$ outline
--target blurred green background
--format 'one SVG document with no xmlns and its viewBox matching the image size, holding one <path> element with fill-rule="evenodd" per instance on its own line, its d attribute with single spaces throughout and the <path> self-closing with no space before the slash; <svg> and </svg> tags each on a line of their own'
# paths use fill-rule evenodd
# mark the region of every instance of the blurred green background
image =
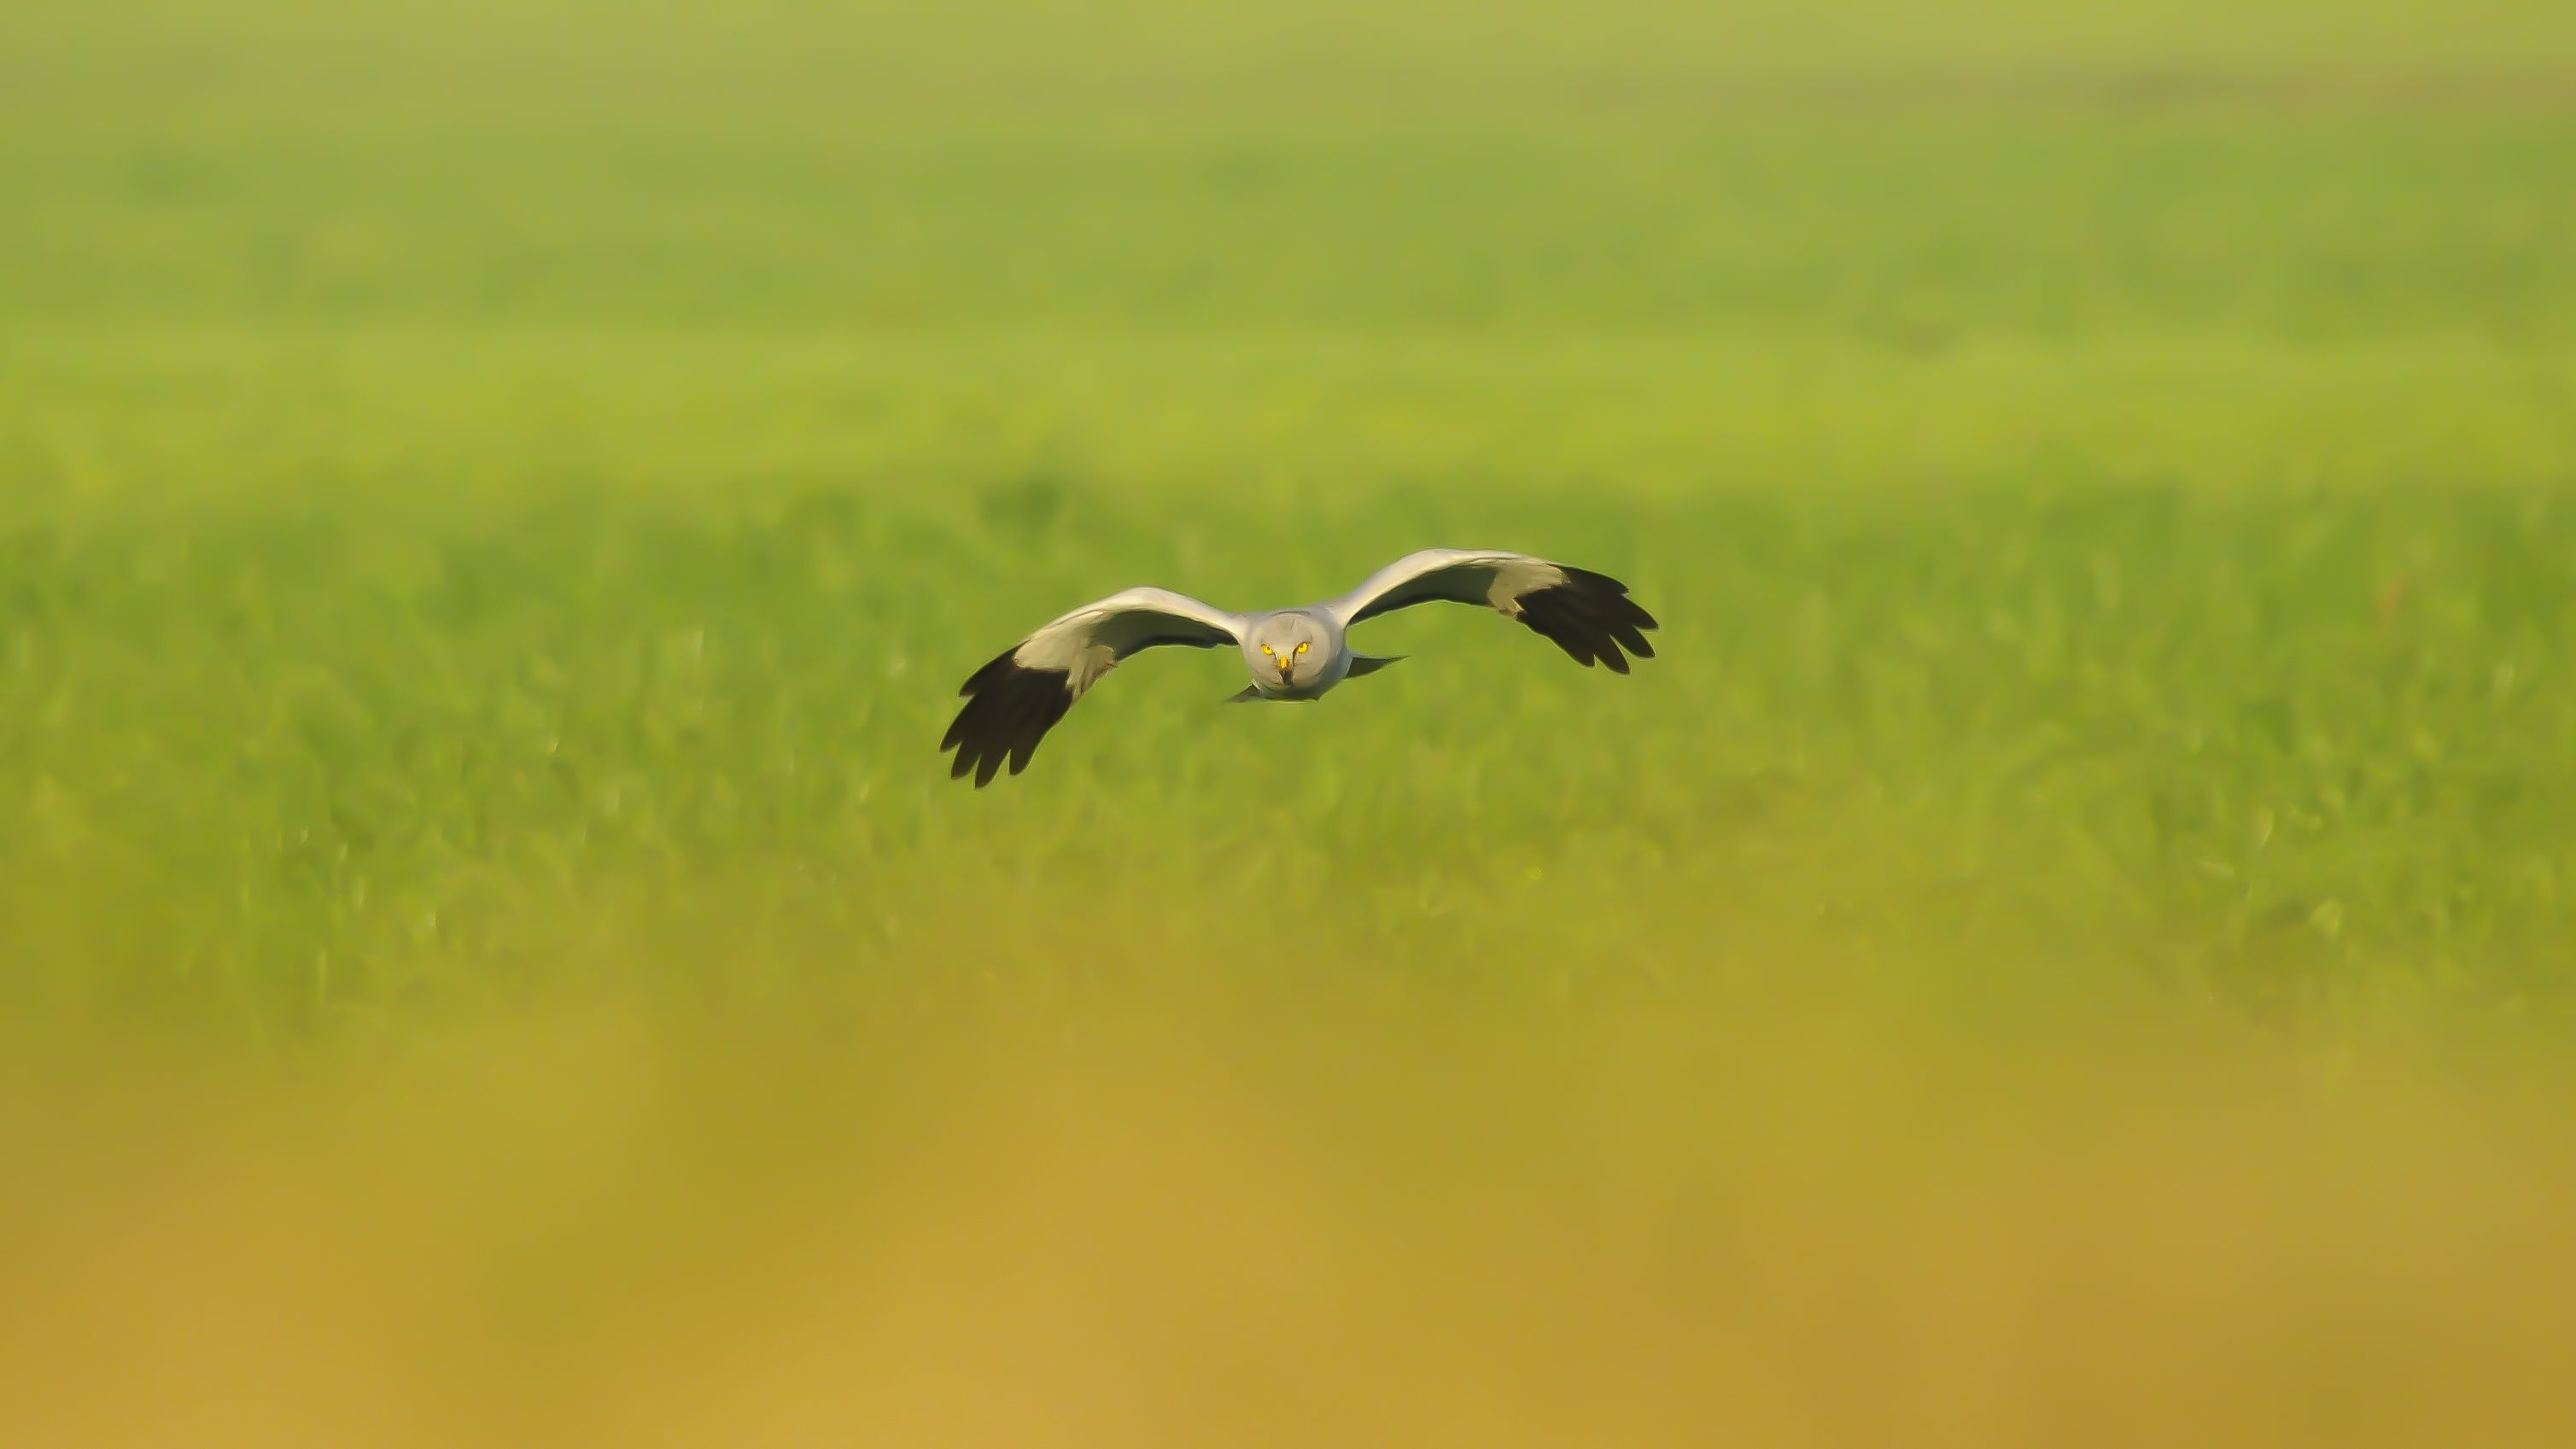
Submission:
<svg viewBox="0 0 2576 1449">
<path fill-rule="evenodd" d="M 23 1165 L 0 1219 L 39 1297 L 98 1335 L 17 1343 L 28 1442 L 637 1440 L 615 1386 L 660 1381 L 731 1442 L 1264 1442 L 1237 1412 L 1291 1378 L 1317 1392 L 1277 1441 L 2558 1442 L 2528 1369 L 2564 1344 L 2568 1008 L 2576 878 L 2576 9 L 2553 3 L 932 5 L 115 1 L 0 17 L 0 1042 L 0 1145 Z M 1430 544 L 1523 548 L 1620 576 L 1664 621 L 1657 660 L 1617 680 L 1464 609 L 1391 617 L 1362 646 L 1414 657 L 1310 710 L 1224 710 L 1233 661 L 1164 650 L 1086 699 L 1020 780 L 955 787 L 933 749 L 968 672 L 1063 608 L 1141 582 L 1248 608 L 1330 595 Z M 1081 1411 L 1016 1420 L 980 1389 L 983 1362 Z M 217 1418 L 153 1419 L 110 1364 Z"/>
<path fill-rule="evenodd" d="M 587 934 L 697 905 L 801 971 L 882 976 L 995 912 L 1024 921 L 1153 882 L 1158 911 L 1101 926 L 1100 956 L 1189 958 L 1282 884 L 1338 899 L 1329 946 L 1483 972 L 1490 942 L 1566 938 L 1550 978 L 1672 968 L 1742 915 L 1908 952 L 2030 959 L 2041 940 L 2265 1011 L 2527 1003 L 2562 991 L 2576 867 L 2576 515 L 2575 25 L 2560 6 L 1678 7 L 682 7 L 116 4 L 13 16 L 0 95 L 0 853 L 19 972 L 76 1006 L 209 988 L 255 1023 L 308 1022 L 406 990 L 512 991 Z M 967 671 L 1071 602 L 1151 581 L 1245 607 L 1335 593 L 1388 557 L 1431 542 L 1527 548 L 1620 574 L 1669 622 L 1664 660 L 1632 682 L 1582 676 L 1489 619 L 1404 616 L 1377 640 L 1420 657 L 1322 711 L 1213 713 L 1231 665 L 1195 655 L 1141 660 L 1068 722 L 1034 775 L 981 799 L 947 788 L 930 749 Z"/>
</svg>

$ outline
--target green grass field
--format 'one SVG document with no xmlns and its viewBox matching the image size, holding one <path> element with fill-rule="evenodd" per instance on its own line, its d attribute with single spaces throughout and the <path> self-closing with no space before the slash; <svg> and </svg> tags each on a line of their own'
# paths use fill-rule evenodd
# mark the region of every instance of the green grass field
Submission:
<svg viewBox="0 0 2576 1449">
<path fill-rule="evenodd" d="M 1344 7 L 867 10 L 133 3 L 11 16 L 0 44 L 0 958 L 0 1142 L 31 1168 L 0 1218 L 42 1301 L 89 1315 L 0 1376 L 50 1441 L 634 1442 L 653 1415 L 729 1442 L 1889 1442 L 2551 1442 L 2535 1369 L 2567 1328 L 2576 879 L 2576 23 L 2544 4 L 1800 10 Z M 1365 647 L 1414 657 L 1309 709 L 1226 709 L 1231 660 L 1168 650 L 1134 661 L 1071 714 L 1025 777 L 967 791 L 933 751 L 966 673 L 1062 608 L 1140 582 L 1246 607 L 1325 596 L 1425 544 L 1519 547 L 1621 576 L 1663 620 L 1658 659 L 1619 680 L 1465 609 L 1372 623 Z M 170 1411 L 92 1390 L 129 1353 Z M 988 1371 L 1058 1407 L 995 1408 Z M 1314 1392 L 1277 1425 L 1243 1403 Z"/>
</svg>

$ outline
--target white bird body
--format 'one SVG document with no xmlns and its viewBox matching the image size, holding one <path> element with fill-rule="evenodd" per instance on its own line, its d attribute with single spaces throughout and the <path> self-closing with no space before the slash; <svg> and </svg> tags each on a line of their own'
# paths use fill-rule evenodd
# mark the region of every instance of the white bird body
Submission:
<svg viewBox="0 0 2576 1449">
<path fill-rule="evenodd" d="M 1240 651 L 1253 682 L 1235 700 L 1259 699 L 1306 702 L 1317 699 L 1351 675 L 1356 657 L 1348 647 L 1346 629 L 1336 620 L 1319 609 L 1294 609 L 1277 611 L 1261 619 L 1283 619 L 1291 616 L 1313 623 L 1320 638 L 1321 649 L 1314 651 L 1321 660 L 1310 676 L 1299 678 L 1292 665 L 1288 678 L 1281 678 L 1273 657 L 1264 657 L 1257 642 L 1256 620 L 1247 620 Z"/>
<path fill-rule="evenodd" d="M 951 777 L 973 774 L 978 788 L 990 783 L 1006 759 L 1014 776 L 1024 770 L 1041 739 L 1090 688 L 1127 657 L 1155 646 L 1238 647 L 1252 681 L 1234 700 L 1312 701 L 1346 680 L 1377 671 L 1396 659 L 1356 654 L 1347 644 L 1349 627 L 1387 612 L 1434 600 L 1484 605 L 1550 639 L 1587 668 L 1597 660 L 1625 675 L 1628 655 L 1654 657 L 1642 633 L 1658 626 L 1615 579 L 1527 555 L 1483 550 L 1427 550 L 1401 558 L 1338 599 L 1301 607 L 1239 615 L 1167 589 L 1132 588 L 1080 607 L 1044 625 L 970 677 L 959 693 L 968 700 L 942 741 L 942 751 L 957 750 Z"/>
</svg>

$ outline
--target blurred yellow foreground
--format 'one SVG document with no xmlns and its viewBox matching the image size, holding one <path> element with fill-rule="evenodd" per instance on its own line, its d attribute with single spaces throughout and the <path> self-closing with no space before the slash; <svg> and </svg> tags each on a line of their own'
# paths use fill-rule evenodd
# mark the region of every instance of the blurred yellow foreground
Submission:
<svg viewBox="0 0 2576 1449">
<path fill-rule="evenodd" d="M 1576 1019 L 1529 1008 L 1467 1016 L 1342 996 L 1301 1014 L 1213 989 L 1185 1005 L 1105 994 L 1054 1012 L 945 1010 L 853 1030 L 829 1011 L 720 1026 L 593 1003 L 411 1042 L 364 1065 L 246 1066 L 176 1053 L 7 1052 L 0 1232 L 0 1438 L 11 1444 L 1433 1445 L 2565 1444 L 2576 1439 L 2564 1368 L 2576 1321 L 2576 1145 L 2563 1129 L 2567 1069 L 2507 1043 L 2474 1054 L 2382 1046 L 2367 1069 L 2232 1026 L 2038 1023 L 1968 1029 L 1781 1007 L 1750 1028 L 1727 1003 L 1647 993 Z"/>
</svg>

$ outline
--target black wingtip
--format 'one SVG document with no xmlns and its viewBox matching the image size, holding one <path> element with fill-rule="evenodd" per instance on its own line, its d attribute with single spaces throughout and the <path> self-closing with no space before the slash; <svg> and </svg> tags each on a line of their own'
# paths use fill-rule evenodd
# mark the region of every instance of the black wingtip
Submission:
<svg viewBox="0 0 2576 1449">
<path fill-rule="evenodd" d="M 1015 657 L 1020 645 L 1015 645 L 981 667 L 966 679 L 958 691 L 959 697 L 971 697 L 1018 668 Z"/>
<path fill-rule="evenodd" d="M 1014 777 L 1025 769 L 1043 737 L 1070 709 L 1073 699 L 1068 671 L 1024 668 L 1014 660 L 1015 650 L 996 659 L 972 675 L 960 692 L 968 700 L 943 736 L 940 751 L 956 750 L 950 769 L 950 779 L 973 777 L 975 789 L 987 788 L 1006 764 Z"/>
<path fill-rule="evenodd" d="M 1525 594 L 1518 601 L 1520 622 L 1558 645 L 1567 655 L 1587 668 L 1598 662 L 1621 676 L 1632 672 L 1628 656 L 1653 659 L 1655 653 L 1643 633 L 1659 627 L 1654 617 L 1628 597 L 1626 585 L 1608 575 L 1564 566 L 1565 582 Z"/>
</svg>

